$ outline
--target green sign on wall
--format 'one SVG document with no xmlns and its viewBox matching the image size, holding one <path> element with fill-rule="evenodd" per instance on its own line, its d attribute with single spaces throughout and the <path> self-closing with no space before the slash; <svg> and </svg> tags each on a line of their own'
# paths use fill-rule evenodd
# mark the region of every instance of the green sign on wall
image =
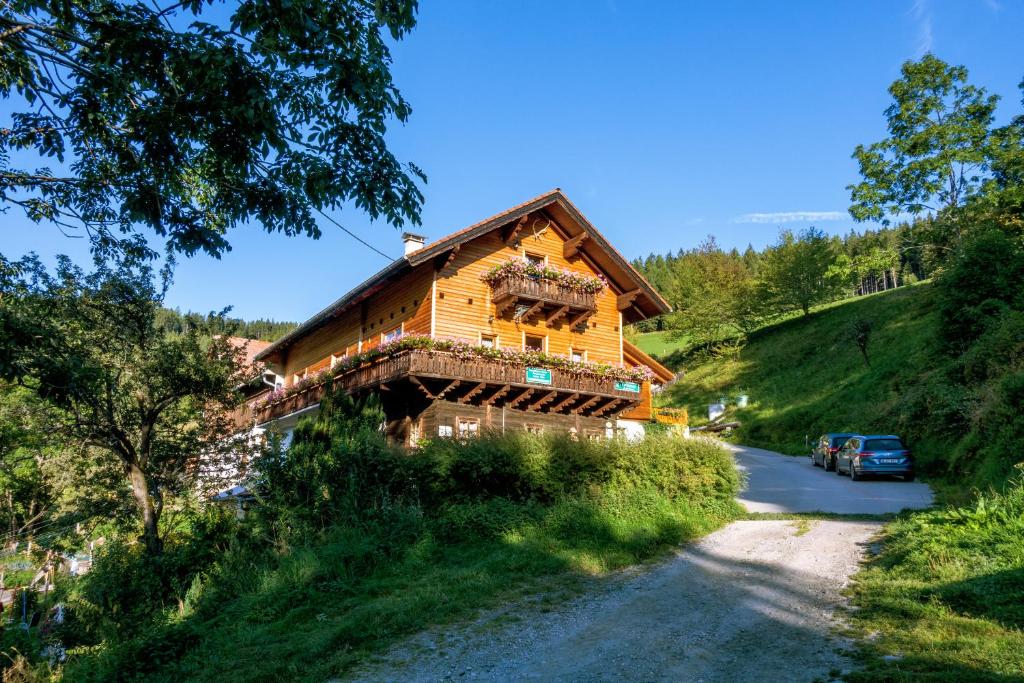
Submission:
<svg viewBox="0 0 1024 683">
<path fill-rule="evenodd" d="M 639 383 L 628 381 L 615 381 L 615 389 L 618 391 L 622 391 L 635 393 L 639 393 L 641 388 Z"/>
<path fill-rule="evenodd" d="M 526 370 L 526 383 L 549 385 L 552 383 L 552 374 L 550 369 L 542 368 L 532 368 L 528 367 Z"/>
</svg>

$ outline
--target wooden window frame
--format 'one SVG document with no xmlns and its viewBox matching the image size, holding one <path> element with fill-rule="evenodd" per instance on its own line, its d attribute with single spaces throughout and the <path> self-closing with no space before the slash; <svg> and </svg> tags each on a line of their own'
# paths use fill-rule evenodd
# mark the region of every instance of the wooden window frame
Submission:
<svg viewBox="0 0 1024 683">
<path fill-rule="evenodd" d="M 500 336 L 497 334 L 479 332 L 479 345 L 484 346 L 483 342 L 485 337 L 493 339 L 493 349 L 500 349 Z"/>
<path fill-rule="evenodd" d="M 544 433 L 544 425 L 537 423 L 527 423 L 523 425 L 526 432 L 539 435 Z"/>
<path fill-rule="evenodd" d="M 580 362 L 584 363 L 588 362 L 588 357 L 586 349 L 577 349 L 570 344 L 569 351 L 569 355 L 570 359 L 576 362 Z M 581 356 L 579 361 L 575 361 L 573 355 L 578 353 Z"/>
<path fill-rule="evenodd" d="M 380 344 L 388 343 L 386 336 L 394 332 L 397 332 L 396 340 L 397 339 L 404 335 L 404 321 L 396 327 L 390 329 L 385 332 L 384 331 L 380 332 Z"/>
<path fill-rule="evenodd" d="M 465 417 L 457 416 L 455 422 L 455 432 L 457 437 L 461 440 L 466 440 L 479 437 L 480 433 L 481 423 L 480 419 L 475 417 Z M 475 430 L 467 429 L 464 436 L 462 427 L 464 424 L 476 426 Z"/>
<path fill-rule="evenodd" d="M 541 265 L 546 268 L 549 264 L 548 257 L 546 254 L 539 254 L 536 252 L 532 252 L 528 251 L 524 246 L 523 248 L 523 258 L 527 260 L 534 260 L 530 257 L 538 258 L 541 259 Z"/>
<path fill-rule="evenodd" d="M 542 340 L 542 347 L 540 350 L 541 353 L 548 353 L 548 341 L 549 343 L 548 335 L 537 334 L 528 332 L 524 330 L 522 334 L 522 350 L 527 351 L 528 349 L 526 341 L 528 337 L 534 337 Z"/>
<path fill-rule="evenodd" d="M 438 425 L 438 438 L 448 438 L 446 439 L 454 438 L 455 434 L 455 429 L 453 425 L 448 424 L 446 425 Z"/>
</svg>

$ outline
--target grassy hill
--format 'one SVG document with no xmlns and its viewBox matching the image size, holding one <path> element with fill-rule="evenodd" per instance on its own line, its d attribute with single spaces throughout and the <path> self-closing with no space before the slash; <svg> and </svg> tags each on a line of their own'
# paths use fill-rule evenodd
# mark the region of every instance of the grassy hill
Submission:
<svg viewBox="0 0 1024 683">
<path fill-rule="evenodd" d="M 687 407 L 696 424 L 706 421 L 707 405 L 724 396 L 729 400 L 729 415 L 742 423 L 735 436 L 737 441 L 795 455 L 808 453 L 804 440 L 829 431 L 852 431 L 901 434 L 909 441 L 926 473 L 937 476 L 968 473 L 959 482 L 965 484 L 1000 483 L 1008 473 L 1010 453 L 995 463 L 981 463 L 976 453 L 964 456 L 962 451 L 978 448 L 963 426 L 963 415 L 980 409 L 979 404 L 967 409 L 968 396 L 934 388 L 952 373 L 957 360 L 940 352 L 937 337 L 937 292 L 929 282 L 825 306 L 806 318 L 794 318 L 759 330 L 737 357 L 683 361 L 684 377 L 661 398 L 662 404 Z M 872 322 L 868 366 L 854 341 L 852 327 L 858 319 Z M 746 393 L 751 403 L 744 409 L 735 408 L 735 396 Z M 944 430 L 943 411 L 956 412 Z M 659 356 L 679 357 L 668 347 Z M 957 468 L 951 465 L 960 457 Z"/>
</svg>

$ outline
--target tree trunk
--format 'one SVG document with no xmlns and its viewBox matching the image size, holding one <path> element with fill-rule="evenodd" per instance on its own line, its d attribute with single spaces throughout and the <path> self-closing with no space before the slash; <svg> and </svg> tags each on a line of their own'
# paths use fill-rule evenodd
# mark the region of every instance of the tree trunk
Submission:
<svg viewBox="0 0 1024 683">
<path fill-rule="evenodd" d="M 162 554 L 162 541 L 159 535 L 158 516 L 154 502 L 149 490 L 148 482 L 145 474 L 137 464 L 131 463 L 128 467 L 132 488 L 132 493 L 142 518 L 143 528 L 143 534 L 142 538 L 145 544 L 147 553 L 152 556 L 156 556 Z"/>
</svg>

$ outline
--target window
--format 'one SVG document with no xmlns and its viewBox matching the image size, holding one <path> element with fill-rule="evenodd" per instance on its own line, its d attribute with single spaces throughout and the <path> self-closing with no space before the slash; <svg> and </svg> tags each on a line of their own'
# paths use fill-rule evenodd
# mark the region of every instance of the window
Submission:
<svg viewBox="0 0 1024 683">
<path fill-rule="evenodd" d="M 479 420 L 470 418 L 457 418 L 458 435 L 460 439 L 464 439 L 475 438 L 479 433 Z"/>
<path fill-rule="evenodd" d="M 604 437 L 603 432 L 597 431 L 588 430 L 586 433 L 586 438 L 590 441 L 601 441 Z"/>
<path fill-rule="evenodd" d="M 546 337 L 527 334 L 524 337 L 524 350 L 543 352 L 545 351 L 545 345 Z"/>
<path fill-rule="evenodd" d="M 438 428 L 438 436 L 441 438 L 451 438 L 453 434 L 453 429 L 451 425 L 440 425 Z"/>
<path fill-rule="evenodd" d="M 891 451 L 904 450 L 906 446 L 898 439 L 889 438 L 885 439 L 867 439 L 864 444 L 864 449 L 868 451 Z"/>
<path fill-rule="evenodd" d="M 480 343 L 482 347 L 489 348 L 498 348 L 498 341 L 497 336 L 493 335 L 481 334 L 480 339 Z"/>
<path fill-rule="evenodd" d="M 541 267 L 544 267 L 546 264 L 546 258 L 545 256 L 527 252 L 525 255 L 525 259 L 534 265 Z"/>
<path fill-rule="evenodd" d="M 586 362 L 586 351 L 581 349 L 570 348 L 570 357 L 572 361 L 577 362 Z"/>
<path fill-rule="evenodd" d="M 398 339 L 402 336 L 402 325 L 385 332 L 383 332 L 381 336 L 383 344 L 394 341 Z"/>
<path fill-rule="evenodd" d="M 533 434 L 542 434 L 544 430 L 542 425 L 527 423 L 525 427 L 526 432 Z"/>
<path fill-rule="evenodd" d="M 339 363 L 346 359 L 348 355 L 347 351 L 343 351 L 338 353 L 332 354 L 331 359 L 330 366 L 333 368 Z"/>
</svg>

